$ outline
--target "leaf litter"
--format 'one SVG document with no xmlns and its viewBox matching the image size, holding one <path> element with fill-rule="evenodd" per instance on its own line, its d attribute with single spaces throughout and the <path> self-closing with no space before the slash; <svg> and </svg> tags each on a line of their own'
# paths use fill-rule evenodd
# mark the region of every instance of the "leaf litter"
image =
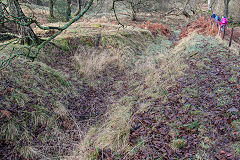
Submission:
<svg viewBox="0 0 240 160">
<path fill-rule="evenodd" d="M 189 66 L 183 77 L 179 77 L 175 85 L 167 90 L 167 102 L 161 98 L 153 100 L 151 108 L 146 112 L 137 114 L 133 114 L 129 139 L 129 143 L 133 146 L 141 146 L 135 147 L 131 154 L 127 153 L 120 154 L 121 158 L 117 158 L 113 151 L 106 149 L 100 150 L 101 153 L 98 159 L 129 159 L 133 160 L 146 159 L 162 159 L 166 160 L 175 159 L 195 159 L 200 158 L 204 159 L 225 160 L 239 160 L 240 156 L 232 146 L 240 141 L 240 126 L 234 127 L 233 122 L 240 121 L 240 56 L 233 53 L 227 48 L 223 46 L 215 48 L 208 47 L 210 44 L 206 41 L 202 41 L 200 47 L 202 50 L 191 56 L 185 56 L 185 63 Z"/>
</svg>

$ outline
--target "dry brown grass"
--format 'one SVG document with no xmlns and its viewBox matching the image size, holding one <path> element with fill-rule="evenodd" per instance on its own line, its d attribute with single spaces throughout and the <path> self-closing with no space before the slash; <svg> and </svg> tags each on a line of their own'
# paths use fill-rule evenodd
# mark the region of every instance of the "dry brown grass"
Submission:
<svg viewBox="0 0 240 160">
<path fill-rule="evenodd" d="M 193 22 L 189 24 L 185 27 L 182 30 L 181 34 L 178 36 L 181 38 L 188 36 L 189 34 L 193 32 L 197 32 L 199 34 L 214 36 L 216 36 L 218 33 L 218 29 L 214 21 L 209 19 L 204 18 L 206 17 L 202 17 Z"/>
<path fill-rule="evenodd" d="M 183 61 L 182 56 L 177 52 L 171 51 L 173 52 L 158 55 L 156 58 L 158 62 L 157 63 L 154 67 L 153 64 L 154 63 L 149 62 L 147 63 L 143 66 L 142 67 L 146 69 L 146 68 L 150 69 L 148 70 L 148 74 L 145 78 L 145 81 L 148 86 L 159 86 L 160 88 L 164 88 L 167 90 L 171 85 L 175 83 L 177 77 L 181 76 L 183 73 L 186 66 Z"/>
<path fill-rule="evenodd" d="M 150 20 L 146 22 L 143 22 L 143 23 L 139 25 L 134 25 L 140 28 L 149 30 L 153 35 L 162 34 L 160 35 L 165 36 L 169 38 L 171 37 L 171 30 L 169 26 L 164 25 L 160 23 L 151 23 Z"/>
<path fill-rule="evenodd" d="M 94 77 L 100 74 L 107 66 L 115 64 L 114 65 L 121 67 L 121 60 L 120 55 L 115 53 L 115 54 L 111 51 L 105 50 L 101 52 L 100 52 L 96 49 L 87 49 L 84 47 L 79 47 L 77 52 L 82 54 L 77 54 L 74 56 L 74 60 L 76 61 L 78 67 L 79 73 L 84 75 L 88 77 Z"/>
<path fill-rule="evenodd" d="M 95 159 L 99 156 L 97 151 L 101 150 L 110 149 L 116 151 L 116 153 L 125 153 L 126 155 L 133 154 L 136 147 L 129 144 L 128 136 L 131 128 L 130 123 L 132 115 L 131 111 L 134 106 L 134 97 L 140 95 L 143 97 L 153 97 L 158 98 L 163 95 L 158 90 L 166 90 L 174 84 L 177 77 L 182 76 L 186 66 L 183 61 L 183 56 L 182 52 L 184 52 L 186 45 L 191 39 L 191 37 L 186 37 L 180 41 L 180 43 L 173 49 L 167 39 L 163 40 L 158 44 L 162 47 L 166 47 L 166 49 L 158 50 L 158 53 L 152 54 L 152 51 L 148 48 L 144 50 L 145 54 L 143 57 L 131 56 L 132 52 L 132 49 L 127 49 L 120 52 L 105 53 L 100 53 L 89 56 L 85 56 L 87 59 L 82 58 L 80 61 L 78 58 L 78 62 L 86 65 L 81 70 L 84 74 L 91 75 L 104 69 L 108 65 L 120 65 L 126 74 L 125 75 L 125 79 L 131 79 L 132 75 L 138 74 L 144 77 L 139 80 L 140 85 L 134 89 L 128 91 L 128 94 L 119 99 L 113 99 L 113 104 L 108 106 L 108 110 L 105 116 L 107 118 L 98 125 L 92 127 L 85 138 L 80 144 L 78 150 L 75 151 L 72 157 L 68 157 L 68 159 L 85 159 Z M 149 103 L 140 103 L 138 109 L 135 113 L 143 112 L 148 110 L 150 105 Z M 131 87 L 137 83 L 134 79 L 128 81 L 129 87 Z M 126 66 L 132 66 L 128 63 L 134 61 L 134 66 L 129 68 Z M 92 67 L 99 63 L 97 69 Z M 156 47 L 155 45 L 148 47 Z M 117 82 L 114 86 L 118 86 Z"/>
<path fill-rule="evenodd" d="M 89 132 L 88 136 L 86 136 L 84 140 L 80 146 L 78 151 L 77 156 L 80 159 L 91 159 L 91 158 L 95 153 L 96 150 L 106 149 L 107 148 L 113 150 L 117 152 L 125 152 L 130 150 L 131 148 L 129 145 L 128 140 L 128 136 L 130 132 L 130 120 L 131 114 L 130 109 L 131 111 L 132 106 L 123 106 L 119 104 L 114 105 L 110 107 L 112 108 L 108 111 L 109 116 L 105 123 L 98 128 L 92 128 Z"/>
<path fill-rule="evenodd" d="M 131 79 L 133 75 L 138 74 L 143 77 L 140 81 L 141 85 L 135 89 L 129 91 L 130 95 L 126 95 L 119 99 L 112 98 L 113 103 L 107 106 L 108 110 L 105 116 L 107 118 L 96 126 L 92 126 L 88 133 L 79 146 L 78 150 L 70 157 L 66 157 L 69 159 L 94 159 L 98 153 L 96 150 L 101 149 L 109 148 L 118 152 L 123 152 L 129 155 L 134 150 L 134 146 L 130 147 L 128 140 L 128 136 L 130 128 L 131 115 L 131 111 L 134 106 L 133 102 L 136 95 L 142 95 L 143 97 L 152 96 L 161 96 L 160 94 L 154 95 L 157 88 L 165 89 L 165 90 L 173 84 L 177 76 L 181 75 L 185 67 L 182 61 L 180 52 L 182 51 L 181 49 L 177 50 L 176 48 L 181 48 L 180 44 L 174 49 L 170 49 L 170 45 L 168 45 L 166 50 L 161 50 L 154 54 L 147 53 L 151 51 L 148 46 L 150 41 L 152 42 L 152 36 L 148 30 L 149 30 L 153 33 L 159 29 L 165 35 L 170 36 L 170 29 L 159 24 L 148 24 L 146 29 L 135 28 L 129 26 L 124 29 L 119 29 L 118 25 L 102 23 L 103 22 L 92 24 L 81 18 L 81 21 L 74 24 L 60 36 L 57 38 L 71 40 L 71 37 L 79 37 L 84 35 L 91 36 L 98 34 L 106 35 L 110 35 L 114 37 L 107 37 L 108 44 L 112 44 L 110 46 L 94 49 L 79 47 L 78 48 L 73 58 L 77 66 L 79 73 L 93 80 L 98 76 L 101 76 L 109 66 L 115 66 L 125 73 L 125 79 L 129 80 L 129 88 L 137 84 L 136 79 Z M 54 112 L 58 117 L 63 117 L 69 114 L 68 110 L 60 102 L 56 102 L 53 106 L 55 107 Z M 60 140 L 57 146 L 61 146 L 61 141 L 71 139 L 71 136 L 60 133 L 57 129 L 52 132 L 52 135 L 58 137 Z M 43 74 L 49 74 L 54 72 L 52 69 L 43 64 L 39 65 L 44 68 Z M 149 104 L 142 103 L 139 107 L 139 113 L 148 110 Z M 34 30 L 40 34 L 49 36 L 50 33 L 45 33 L 45 31 Z M 35 149 L 26 146 L 24 152 L 35 151 Z M 115 88 L 124 88 L 122 84 L 114 84 Z M 54 23 L 53 25 L 61 26 L 64 23 Z M 39 81 L 41 80 L 37 76 L 33 76 Z M 147 86 L 146 91 L 143 87 L 143 84 Z M 119 45 L 114 45 L 116 40 Z M 143 51 L 145 55 L 141 55 Z M 115 75 L 114 71 L 110 71 Z M 43 84 L 47 86 L 49 84 Z M 18 103 L 21 104 L 20 100 Z M 118 48 L 113 48 L 117 46 Z"/>
</svg>

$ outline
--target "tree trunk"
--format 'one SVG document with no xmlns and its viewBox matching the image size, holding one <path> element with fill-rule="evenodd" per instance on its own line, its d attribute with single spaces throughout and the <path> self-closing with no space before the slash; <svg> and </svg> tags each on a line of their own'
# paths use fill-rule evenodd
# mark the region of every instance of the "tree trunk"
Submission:
<svg viewBox="0 0 240 160">
<path fill-rule="evenodd" d="M 212 11 L 211 10 L 211 0 L 208 0 L 208 10 Z"/>
<path fill-rule="evenodd" d="M 75 16 L 79 14 L 81 11 L 82 4 L 82 0 L 77 0 L 77 4 L 78 8 L 76 13 L 74 14 Z"/>
<path fill-rule="evenodd" d="M 136 12 L 133 8 L 132 13 L 132 21 L 136 21 L 137 20 L 136 13 Z"/>
<path fill-rule="evenodd" d="M 67 4 L 66 9 L 66 21 L 68 22 L 70 20 L 71 14 L 71 0 L 66 0 L 66 6 Z"/>
<path fill-rule="evenodd" d="M 130 4 L 132 12 L 132 21 L 136 21 L 137 19 L 136 11 L 135 6 L 133 3 L 134 2 L 130 2 Z"/>
<path fill-rule="evenodd" d="M 38 5 L 42 5 L 42 1 L 40 0 L 36 0 L 36 4 Z"/>
<path fill-rule="evenodd" d="M 185 5 L 184 3 L 184 7 L 182 13 L 185 17 L 190 18 L 190 16 L 187 12 L 186 10 L 188 3 L 189 5 L 190 0 L 186 0 Z"/>
<path fill-rule="evenodd" d="M 3 16 L 0 17 L 0 21 L 2 28 L 4 25 L 4 23 L 2 23 L 4 20 Z M 1 2 L 0 5 L 0 15 L 3 15 L 3 10 Z"/>
<path fill-rule="evenodd" d="M 23 39 L 22 43 L 30 45 L 33 44 L 39 44 L 40 40 L 39 39 L 33 31 L 31 27 L 29 26 L 25 26 L 18 24 L 17 25 L 18 31 L 20 35 Z M 8 0 L 8 3 L 10 14 L 14 16 L 15 17 L 21 17 L 21 19 L 17 19 L 16 21 L 19 21 L 21 23 L 25 23 L 27 22 L 26 17 L 23 12 L 18 2 L 18 0 Z"/>
<path fill-rule="evenodd" d="M 229 11 L 228 8 L 230 0 L 224 0 L 224 15 L 227 19 Z"/>
<path fill-rule="evenodd" d="M 49 0 L 49 7 L 50 11 L 49 9 L 50 13 L 49 16 L 50 18 L 54 18 L 54 13 L 53 8 L 54 10 L 54 4 L 53 0 Z"/>
</svg>

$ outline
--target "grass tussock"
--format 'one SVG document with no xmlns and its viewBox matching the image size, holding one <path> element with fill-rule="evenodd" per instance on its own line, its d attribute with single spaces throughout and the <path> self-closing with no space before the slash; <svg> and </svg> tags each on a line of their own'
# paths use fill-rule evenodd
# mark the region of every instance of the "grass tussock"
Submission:
<svg viewBox="0 0 240 160">
<path fill-rule="evenodd" d="M 170 145 L 173 150 L 177 150 L 182 148 L 186 145 L 186 141 L 183 139 L 176 139 L 172 140 L 172 141 Z"/>
<path fill-rule="evenodd" d="M 85 76 L 92 77 L 99 75 L 99 73 L 105 69 L 106 67 L 114 64 L 115 65 L 121 67 L 121 59 L 118 54 L 114 54 L 106 50 L 102 52 L 98 53 L 99 51 L 96 49 L 87 49 L 84 47 L 80 47 L 82 48 L 78 48 L 78 52 L 83 53 L 81 54 L 76 54 L 74 57 L 74 61 L 75 59 L 76 66 L 80 74 L 84 74 Z"/>
<path fill-rule="evenodd" d="M 82 159 L 96 159 L 99 155 L 100 157 L 99 152 L 100 150 L 109 149 L 116 151 L 116 155 L 118 153 L 125 152 L 129 152 L 132 148 L 129 144 L 128 139 L 130 131 L 131 110 L 133 106 L 132 102 L 132 97 L 123 97 L 119 102 L 110 106 L 108 106 L 108 111 L 106 114 L 107 119 L 103 121 L 105 123 L 102 123 L 90 129 L 87 135 L 79 146 L 78 150 L 76 150 L 75 154 L 74 152 L 75 158 Z M 72 157 L 68 158 L 71 159 Z"/>
<path fill-rule="evenodd" d="M 4 70 L 0 72 L 0 120 L 0 138 L 1 144 L 5 149 L 1 150 L 0 156 L 6 158 L 7 154 L 11 159 L 27 158 L 32 159 L 46 159 L 67 154 L 71 151 L 73 146 L 72 144 L 78 142 L 79 132 L 75 127 L 77 125 L 72 122 L 74 121 L 69 114 L 70 111 L 68 107 L 69 106 L 74 103 L 74 99 L 80 99 L 85 97 L 85 95 L 79 95 L 80 89 L 83 93 L 82 83 L 82 79 L 76 79 L 73 74 L 71 80 L 64 71 L 66 70 L 55 69 L 62 65 L 57 66 L 58 63 L 49 62 L 43 63 L 48 54 L 55 53 L 47 60 L 55 59 L 56 62 L 66 63 L 67 59 L 59 60 L 60 57 L 55 56 L 60 52 L 52 52 L 57 50 L 52 46 L 48 50 L 47 55 L 40 56 L 38 60 L 34 62 L 31 62 L 27 59 L 21 57 L 14 61 Z M 8 52 L 8 48 L 5 48 L 1 53 L 1 58 L 7 57 Z M 71 115 L 75 116 L 75 112 L 71 110 Z M 12 154 L 6 153 L 9 149 L 9 147 Z"/>
<path fill-rule="evenodd" d="M 65 53 L 59 54 L 59 50 L 52 46 L 48 46 L 42 52 L 47 54 L 38 57 L 38 61 L 29 63 L 26 59 L 22 58 L 14 62 L 14 65 L 10 65 L 8 70 L 1 73 L 0 100 L 3 105 L 0 109 L 2 117 L 0 134 L 2 139 L 10 146 L 13 143 L 17 144 L 14 151 L 24 158 L 41 158 L 45 159 L 55 156 L 69 155 L 69 148 L 74 150 L 73 156 L 67 157 L 70 159 L 96 159 L 100 157 L 103 150 L 112 150 L 116 156 L 121 154 L 121 156 L 133 155 L 139 147 L 144 147 L 144 140 L 140 140 L 136 145 L 129 144 L 129 135 L 131 131 L 131 122 L 134 114 L 148 112 L 153 104 L 152 100 L 159 99 L 166 102 L 168 89 L 175 85 L 178 78 L 183 76 L 187 67 L 185 60 L 195 56 L 200 53 L 209 52 L 214 48 L 221 49 L 218 38 L 208 37 L 201 35 L 194 32 L 183 38 L 174 46 L 170 40 L 165 37 L 158 35 L 154 39 L 150 32 L 135 29 L 132 33 L 127 30 L 121 30 L 116 33 L 111 32 L 110 36 L 102 35 L 97 38 L 90 35 L 86 36 L 84 40 L 79 38 L 72 39 L 71 37 L 58 39 L 60 45 L 65 49 Z M 93 105 L 94 112 L 90 114 L 90 118 L 99 111 L 101 107 L 107 108 L 106 113 L 101 117 L 101 121 L 93 124 L 88 131 L 85 137 L 77 147 L 73 149 L 72 146 L 80 141 L 79 135 L 81 131 L 80 125 L 75 117 L 79 116 L 82 110 L 86 114 L 85 110 L 91 110 Z M 186 143 L 184 139 L 175 137 L 170 143 L 170 147 L 175 151 L 185 147 Z M 207 150 L 212 145 L 207 137 L 202 136 L 200 147 Z M 101 92 L 107 102 L 102 106 L 100 96 L 94 97 L 94 93 L 91 87 Z M 153 26 L 154 30 L 158 27 L 164 30 L 167 37 L 175 33 L 160 25 Z M 204 63 L 198 62 L 193 60 L 199 69 L 203 69 L 207 67 Z M 199 159 L 205 157 L 205 152 L 200 152 L 195 156 Z M 93 85 L 85 87 L 90 90 L 82 89 L 83 81 Z M 240 145 L 237 143 L 231 146 L 235 152 L 239 153 L 237 147 Z M 237 128 L 240 121 L 233 121 L 232 126 Z M 198 122 L 185 127 L 189 127 L 198 128 Z M 93 28 L 102 29 L 103 25 L 92 26 Z M 198 111 L 188 113 L 194 115 L 202 114 Z M 198 96 L 196 90 L 187 90 L 190 92 Z M 205 47 L 203 42 L 207 41 L 210 44 Z M 50 150 L 52 144 L 58 146 Z M 185 109 L 189 110 L 190 106 L 185 105 Z M 85 100 L 92 104 L 84 104 Z M 175 130 L 171 130 L 172 134 L 175 135 Z M 74 137 L 72 133 L 76 134 L 79 137 Z M 71 32 L 75 31 L 77 27 L 72 29 Z M 231 81 L 235 82 L 234 76 Z M 80 95 L 84 93 L 90 93 L 85 95 Z M 35 139 L 39 142 L 33 143 Z M 224 53 L 219 56 L 226 56 Z M 18 112 L 14 112 L 17 107 Z M 171 126 L 176 126 L 175 122 Z M 204 61 L 210 61 L 205 58 Z M 76 71 L 75 75 L 72 71 Z M 81 118 L 77 119 L 81 122 Z"/>
<path fill-rule="evenodd" d="M 129 123 L 131 115 L 130 111 L 131 107 L 129 106 L 116 106 L 111 108 L 112 110 L 107 114 L 110 114 L 108 119 L 107 120 L 100 128 L 96 128 L 93 137 L 89 137 L 84 141 L 83 146 L 87 148 L 89 147 L 91 148 L 95 148 L 101 150 L 106 149 L 110 149 L 119 152 L 124 152 L 129 151 L 130 147 L 128 143 L 128 137 L 130 130 L 130 125 Z M 84 158 L 90 157 L 94 153 L 92 152 L 85 152 Z"/>
<path fill-rule="evenodd" d="M 95 159 L 99 156 L 100 151 L 109 149 L 116 151 L 116 155 L 123 153 L 126 155 L 132 155 L 138 147 L 129 145 L 129 134 L 131 129 L 130 122 L 133 115 L 140 112 L 148 111 L 151 103 L 141 101 L 146 98 L 157 98 L 165 96 L 165 91 L 174 84 L 177 78 L 182 75 L 186 66 L 183 61 L 183 57 L 184 47 L 178 46 L 171 48 L 172 44 L 170 41 L 162 37 L 158 37 L 154 42 L 146 43 L 148 47 L 137 51 L 133 46 L 136 46 L 136 42 L 129 46 L 125 46 L 121 52 L 113 52 L 109 53 L 103 52 L 89 56 L 83 56 L 82 60 L 78 59 L 80 71 L 87 75 L 98 75 L 103 76 L 106 72 L 106 68 L 112 68 L 109 66 L 119 66 L 124 73 L 124 77 L 122 77 L 127 84 L 124 88 L 128 91 L 119 98 L 113 97 L 113 104 L 108 106 L 108 110 L 105 116 L 107 118 L 102 123 L 92 127 L 83 141 L 79 146 L 79 149 L 73 154 L 80 159 Z M 113 84 L 113 88 L 121 88 L 124 84 L 119 79 Z M 110 78 L 112 76 L 116 70 L 110 70 L 108 74 Z M 136 112 L 132 113 L 132 110 L 137 107 Z M 92 66 L 96 67 L 96 69 L 88 69 Z M 98 61 L 97 68 L 94 64 Z M 104 85 L 104 82 L 99 83 Z"/>
<path fill-rule="evenodd" d="M 177 45 L 173 47 L 170 41 L 162 37 L 157 38 L 154 42 L 148 43 L 147 48 L 139 50 L 132 48 L 136 43 L 130 46 L 125 46 L 123 52 L 113 52 L 108 55 L 110 61 L 104 61 L 107 63 L 100 63 L 101 69 L 96 73 L 103 76 L 106 72 L 106 68 L 107 68 L 113 65 L 121 65 L 121 70 L 125 73 L 123 78 L 129 84 L 125 88 L 128 92 L 117 98 L 112 95 L 113 104 L 107 106 L 108 110 L 106 114 L 106 119 L 99 124 L 92 127 L 74 155 L 81 159 L 96 159 L 101 156 L 102 151 L 113 150 L 116 157 L 122 153 L 121 157 L 134 154 L 138 147 L 137 145 L 132 146 L 129 142 L 128 136 L 131 129 L 130 122 L 134 114 L 148 111 L 151 105 L 151 99 L 160 98 L 164 101 L 164 99 L 167 95 L 167 90 L 173 86 L 179 77 L 183 77 L 188 66 L 185 64 L 185 60 L 195 56 L 199 53 L 210 52 L 214 46 L 214 48 L 220 49 L 221 47 L 217 38 L 202 36 L 195 32 L 180 40 Z M 176 139 L 171 140 L 170 147 L 175 151 L 185 147 L 186 143 L 185 139 Z M 208 149 L 212 144 L 208 138 L 203 136 L 200 146 L 204 149 Z M 116 80 L 116 78 L 112 88 L 123 88 L 122 78 Z M 206 152 L 199 152 L 195 157 L 199 159 L 206 157 Z M 195 122 L 185 127 L 198 128 L 199 124 Z M 206 67 L 204 64 L 196 63 L 200 69 Z M 207 41 L 211 45 L 203 47 L 203 41 Z M 115 72 L 110 70 L 108 74 L 110 79 Z M 99 58 L 101 54 L 106 55 L 106 53 L 100 53 L 94 56 Z M 201 114 L 198 112 L 194 112 L 191 114 L 196 115 Z M 90 55 L 88 61 L 92 64 Z M 85 72 L 90 75 L 86 68 Z M 96 59 L 92 62 L 98 62 Z M 239 123 L 233 122 L 234 125 Z M 80 71 L 84 72 L 84 68 Z M 103 80 L 100 84 L 104 84 Z"/>
</svg>

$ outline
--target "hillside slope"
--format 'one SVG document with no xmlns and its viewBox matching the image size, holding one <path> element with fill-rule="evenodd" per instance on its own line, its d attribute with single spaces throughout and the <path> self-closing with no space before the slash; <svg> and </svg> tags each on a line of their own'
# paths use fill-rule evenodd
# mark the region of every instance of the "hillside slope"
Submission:
<svg viewBox="0 0 240 160">
<path fill-rule="evenodd" d="M 179 44 L 183 48 L 179 51 L 184 55 L 185 62 L 188 66 L 185 71 L 183 76 L 179 77 L 175 85 L 167 90 L 165 94 L 166 98 L 164 101 L 163 97 L 154 100 L 151 108 L 146 112 L 133 116 L 131 127 L 130 140 L 131 144 L 135 144 L 142 140 L 143 146 L 136 150 L 131 159 L 157 159 L 161 157 L 161 159 L 183 159 L 187 158 L 200 159 L 240 159 L 240 154 L 239 150 L 240 144 L 240 111 L 240 56 L 222 45 L 217 39 L 211 37 L 207 37 L 196 35 Z"/>
<path fill-rule="evenodd" d="M 158 23 L 146 22 L 140 22 L 125 28 L 109 23 L 95 21 L 89 23 L 87 19 L 73 25 L 61 35 L 43 49 L 34 63 L 22 57 L 15 61 L 5 70 L 0 72 L 0 113 L 1 117 L 0 144 L 1 148 L 0 155 L 4 159 L 8 158 L 13 159 L 187 159 L 239 159 L 240 153 L 240 117 L 239 113 L 240 101 L 240 57 L 234 47 L 230 48 L 218 37 L 212 37 L 208 34 L 200 35 L 201 31 L 205 33 L 204 24 L 200 27 L 193 22 L 181 31 Z M 35 29 L 36 33 L 43 38 L 51 35 L 55 31 L 40 31 Z M 9 52 L 9 47 L 1 52 L 0 58 L 6 57 Z M 198 33 L 193 31 L 197 28 L 201 28 Z M 238 43 L 239 37 L 234 38 Z M 173 18 L 173 25 L 177 23 Z"/>
<path fill-rule="evenodd" d="M 74 155 L 78 159 L 175 159 L 181 159 L 185 158 L 202 159 L 239 159 L 239 140 L 240 130 L 239 99 L 240 95 L 239 84 L 239 80 L 240 58 L 238 54 L 238 50 L 229 49 L 223 41 L 218 38 L 200 35 L 193 33 L 179 41 L 175 48 L 169 40 L 162 38 L 156 40 L 154 44 L 148 46 L 145 50 L 141 50 L 140 56 L 128 57 L 134 61 L 134 66 L 125 70 L 121 79 L 113 79 L 113 86 L 125 90 L 124 94 L 120 94 L 116 100 L 109 106 L 110 110 L 107 115 L 107 120 L 103 123 L 98 124 L 92 127 L 81 145 Z M 135 54 L 139 54 L 139 51 L 135 52 Z M 130 62 L 122 61 L 127 64 Z"/>
<path fill-rule="evenodd" d="M 22 57 L 15 61 L 3 71 L 0 72 L 0 79 L 1 83 L 0 87 L 1 119 L 1 150 L 0 154 L 3 159 L 9 158 L 13 159 L 17 158 L 26 158 L 33 159 L 54 157 L 68 154 L 74 148 L 73 144 L 78 142 L 88 125 L 94 122 L 97 117 L 103 113 L 104 109 L 96 113 L 95 105 L 104 106 L 104 93 L 100 90 L 96 90 L 91 86 L 79 75 L 74 70 L 70 53 L 61 50 L 49 44 L 34 63 Z M 0 56 L 8 55 L 8 51 L 5 50 Z"/>
</svg>

